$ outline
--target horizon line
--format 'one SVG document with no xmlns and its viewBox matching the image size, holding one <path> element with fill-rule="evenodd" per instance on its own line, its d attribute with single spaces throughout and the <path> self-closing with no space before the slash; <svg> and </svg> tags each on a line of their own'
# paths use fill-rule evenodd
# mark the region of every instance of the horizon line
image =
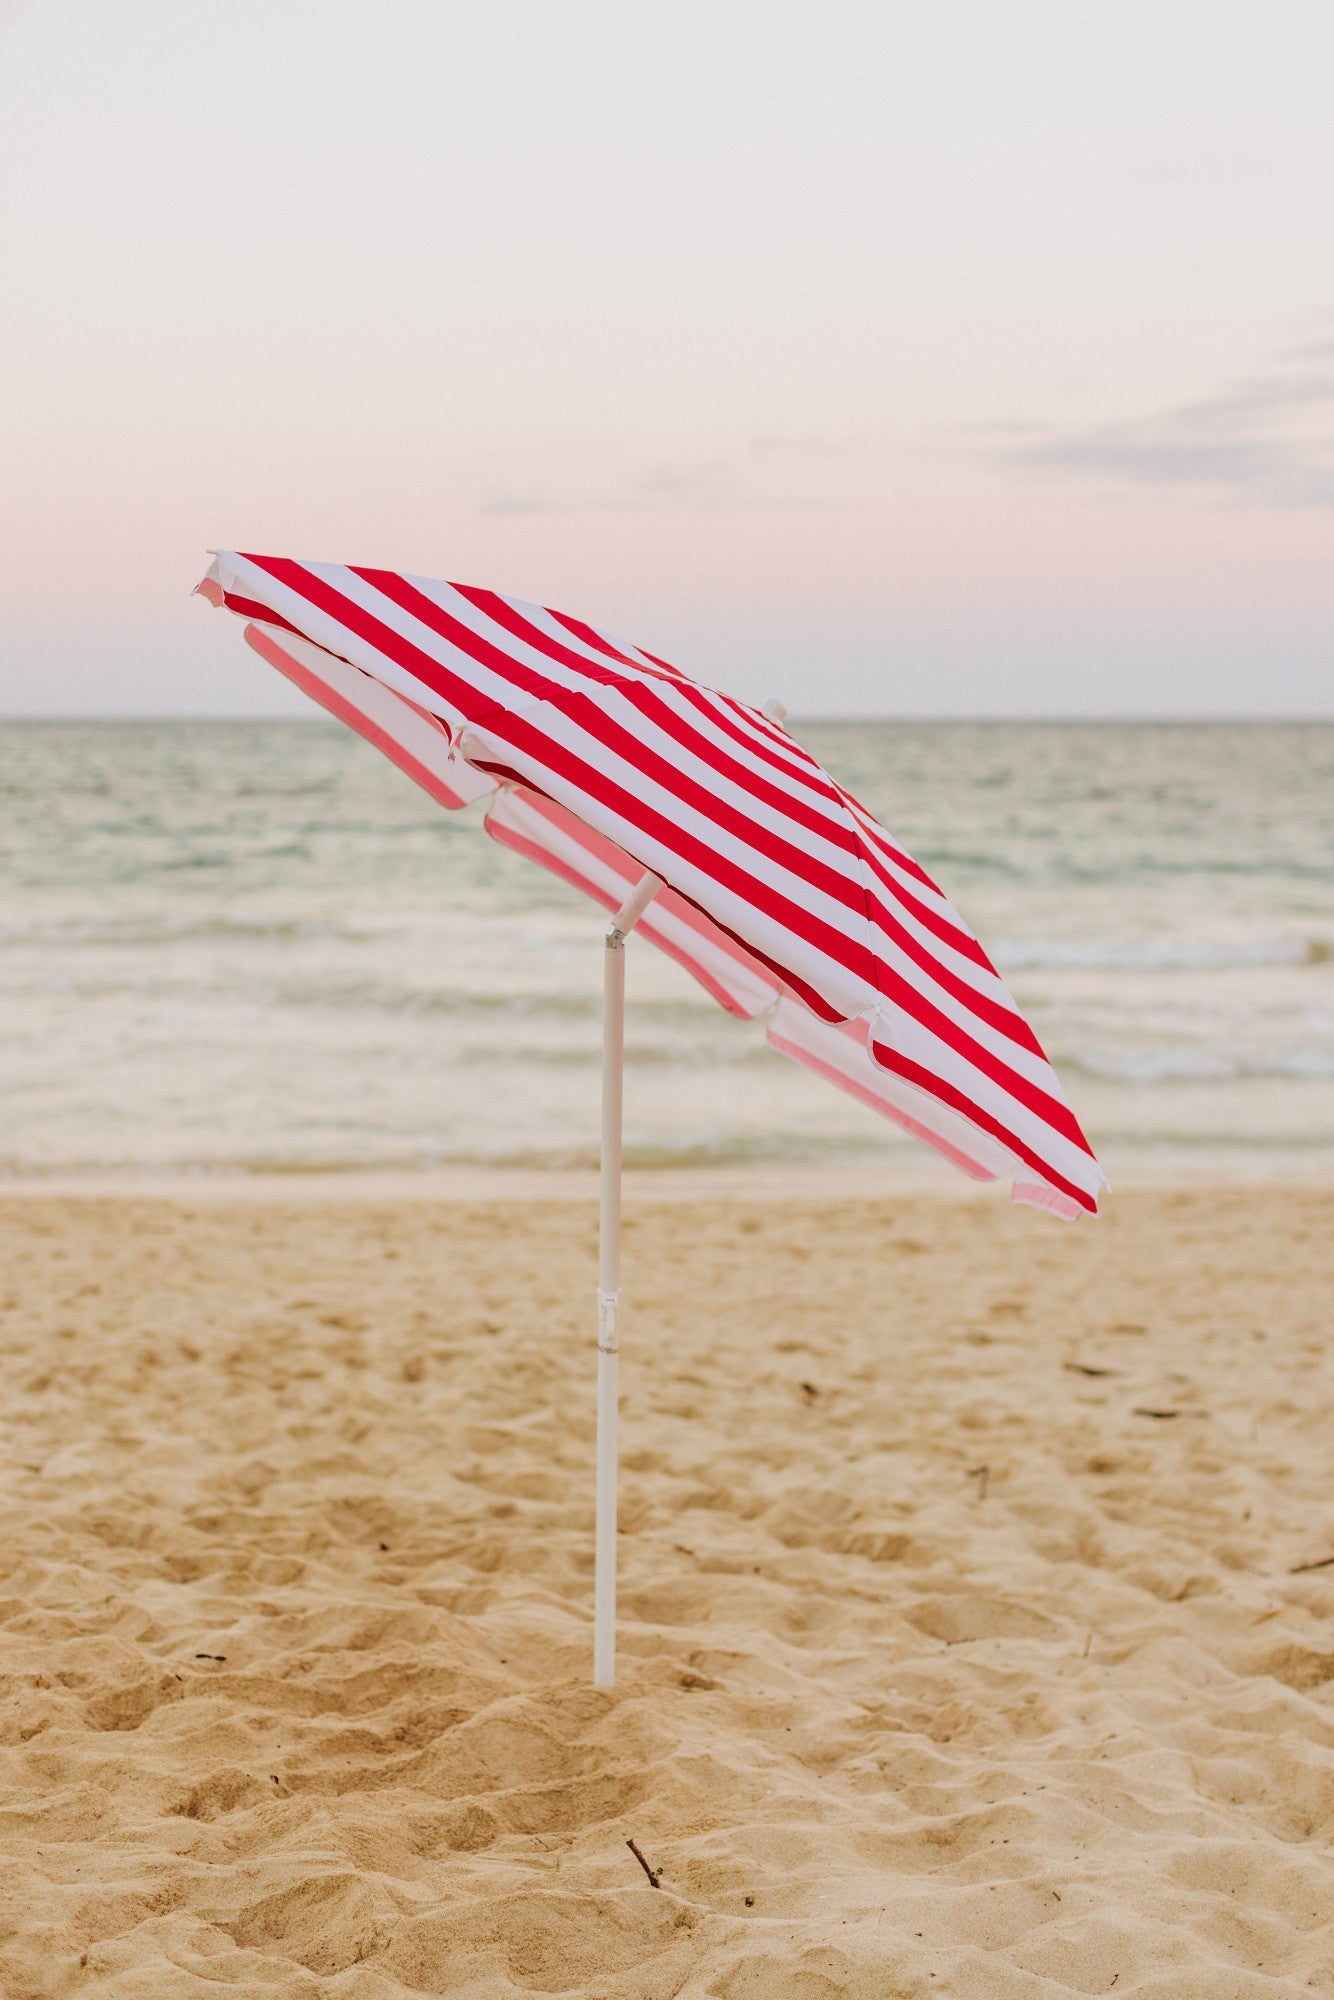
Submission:
<svg viewBox="0 0 1334 2000">
<path fill-rule="evenodd" d="M 993 711 L 963 712 L 851 711 L 844 713 L 789 711 L 789 720 L 817 726 L 891 722 L 914 724 L 956 724 L 1072 726 L 1100 724 L 1139 726 L 1224 726 L 1239 724 L 1327 726 L 1334 723 L 1334 710 L 1323 711 L 1213 711 L 1117 712 L 1113 711 L 1008 713 Z M 100 711 L 49 713 L 0 710 L 0 724 L 139 724 L 192 723 L 340 725 L 312 703 L 308 712 L 108 712 Z"/>
</svg>

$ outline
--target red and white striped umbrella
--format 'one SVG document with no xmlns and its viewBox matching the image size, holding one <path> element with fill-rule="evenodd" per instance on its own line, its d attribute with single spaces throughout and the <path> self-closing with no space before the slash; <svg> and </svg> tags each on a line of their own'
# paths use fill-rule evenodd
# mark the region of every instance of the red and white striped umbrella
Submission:
<svg viewBox="0 0 1334 2000">
<path fill-rule="evenodd" d="M 487 832 L 580 888 L 615 915 L 606 936 L 598 1315 L 598 1387 L 594 1683 L 614 1681 L 621 1119 L 625 935 L 636 925 L 735 1015 L 768 1019 L 768 1043 L 883 1114 L 980 1180 L 1011 1174 L 1013 1197 L 1070 1217 L 1093 1210 L 1104 1179 L 1037 1041 L 977 941 L 918 863 L 769 716 L 697 683 L 652 655 L 612 641 L 576 619 L 485 591 L 386 571 L 222 553 L 199 588 L 208 599 L 244 617 L 250 645 L 322 705 L 364 735 L 448 809 L 485 797 Z"/>
<path fill-rule="evenodd" d="M 200 592 L 246 619 L 249 643 L 325 707 L 375 744 L 447 808 L 488 796 L 486 830 L 615 910 L 646 870 L 664 885 L 638 927 L 734 1014 L 768 1018 L 768 1043 L 885 1115 L 978 1180 L 1012 1176 L 1012 1197 L 1068 1217 L 1094 1210 L 1105 1179 L 1038 1042 L 976 938 L 923 869 L 882 826 L 767 714 L 699 684 L 655 656 L 607 638 L 579 620 L 485 590 L 373 569 L 228 553 L 217 556 Z"/>
</svg>

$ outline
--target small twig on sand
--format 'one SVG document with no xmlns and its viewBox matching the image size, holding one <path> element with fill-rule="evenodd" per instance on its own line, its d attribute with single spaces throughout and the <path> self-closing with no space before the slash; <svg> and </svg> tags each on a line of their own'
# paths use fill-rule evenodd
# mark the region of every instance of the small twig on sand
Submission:
<svg viewBox="0 0 1334 2000">
<path fill-rule="evenodd" d="M 644 1871 L 652 1888 L 656 1890 L 660 1885 L 661 1870 L 655 1870 L 651 1866 L 634 1838 L 630 1836 L 626 1843 Z"/>
<path fill-rule="evenodd" d="M 979 1482 L 978 1493 L 978 1501 L 986 1501 L 990 1470 L 989 1466 L 985 1464 L 971 1470 L 967 1476 L 971 1478 L 977 1478 Z"/>
<path fill-rule="evenodd" d="M 1334 1566 L 1334 1555 L 1330 1555 L 1323 1558 L 1291 1566 L 1288 1573 L 1294 1575 L 1316 1571 Z"/>
</svg>

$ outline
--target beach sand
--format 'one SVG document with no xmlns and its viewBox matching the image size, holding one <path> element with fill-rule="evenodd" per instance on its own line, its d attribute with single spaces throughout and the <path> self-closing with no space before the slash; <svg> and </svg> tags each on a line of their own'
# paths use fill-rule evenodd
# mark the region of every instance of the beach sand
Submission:
<svg viewBox="0 0 1334 2000">
<path fill-rule="evenodd" d="M 1068 1227 L 972 1194 L 823 1202 L 806 1192 L 630 1197 L 624 1286 L 620 1682 L 591 1688 L 594 1210 L 586 1199 L 447 1201 L 289 1197 L 10 1195 L 4 1198 L 0 1991 L 10 2000 L 52 1996 L 392 2000 L 407 1994 L 745 2000 L 1092 1994 L 1211 2000 L 1334 1992 L 1334 1191 L 1234 1186 L 1118 1193 L 1099 1222 Z"/>
</svg>

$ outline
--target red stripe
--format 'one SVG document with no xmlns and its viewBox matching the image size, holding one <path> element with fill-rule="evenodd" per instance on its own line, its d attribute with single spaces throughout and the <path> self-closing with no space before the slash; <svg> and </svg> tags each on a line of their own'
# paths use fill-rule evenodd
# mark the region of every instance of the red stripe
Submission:
<svg viewBox="0 0 1334 2000">
<path fill-rule="evenodd" d="M 775 810 L 828 839 L 856 858 L 858 845 L 845 826 L 833 824 L 734 761 L 685 724 L 669 709 L 659 707 L 653 718 L 676 740 L 746 789 L 750 788 Z M 1044 1060 L 1043 1051 L 1022 1017 L 981 994 L 933 957 L 878 904 L 868 911 L 913 961 L 945 991 L 998 1032 Z M 621 689 L 643 711 L 645 706 L 618 676 L 609 675 L 544 634 L 497 594 L 484 590 L 454 585 L 466 599 L 503 628 L 569 668 Z M 394 573 L 358 569 L 354 572 L 455 645 L 468 629 Z M 788 847 L 788 859 L 770 850 L 767 856 L 799 874 L 856 914 L 867 904 L 857 886 L 795 847 Z M 885 875 L 873 855 L 866 857 L 885 886 L 902 900 L 941 939 L 992 971 L 977 942 L 925 909 Z M 252 607 L 245 615 L 257 616 L 302 636 L 291 622 L 251 600 L 228 596 L 229 608 Z M 652 755 L 635 737 L 610 724 L 620 741 L 620 751 L 631 763 Z M 769 832 L 735 813 L 728 829 L 765 851 L 755 832 Z M 717 822 L 718 818 L 711 795 L 697 790 L 691 802 Z M 552 612 L 572 633 L 601 644 L 590 628 Z M 658 766 L 659 781 L 670 791 L 674 781 L 689 783 L 663 761 Z M 528 691 L 565 694 L 558 684 L 536 676 Z M 507 677 L 523 671 L 508 653 L 497 651 Z M 609 657 L 633 664 L 607 644 L 602 646 Z M 402 586 L 402 594 L 385 588 L 385 579 Z M 824 881 L 811 879 L 811 866 L 824 872 Z M 834 797 L 836 788 L 826 782 L 826 796 Z M 599 733 L 608 748 L 614 748 L 603 731 Z M 742 741 L 739 731 L 729 732 Z M 563 702 L 555 704 L 568 713 Z"/>
<path fill-rule="evenodd" d="M 775 981 L 763 1004 L 753 1012 L 739 1001 L 702 963 L 669 937 L 653 919 L 653 910 L 658 905 L 692 930 L 699 929 L 702 914 L 676 891 L 665 889 L 655 897 L 653 905 L 638 926 L 655 946 L 681 964 L 714 999 L 735 1017 L 748 1020 L 758 1019 L 772 1008 L 782 990 L 783 983 L 779 977 L 757 963 L 753 956 L 706 918 L 703 922 L 717 934 L 707 941 L 726 956 L 744 963 L 752 976 L 759 978 L 767 974 Z"/>
<path fill-rule="evenodd" d="M 705 713 L 725 732 L 773 766 L 824 796 L 839 789 L 815 759 L 762 713 L 717 690 L 708 689 L 676 667 L 643 648 L 635 648 L 639 658 L 625 663 L 641 669 L 644 661 L 663 671 L 690 699 L 699 712 Z M 549 614 L 570 631 L 616 659 L 627 658 L 587 626 L 547 607 Z M 730 717 L 740 715 L 748 726 L 743 732 Z M 775 746 L 785 754 L 775 754 Z"/>
<path fill-rule="evenodd" d="M 641 662 L 631 659 L 584 622 L 544 606 L 548 615 L 587 646 L 624 665 L 642 670 Z M 475 596 L 472 587 L 454 585 L 461 594 L 475 602 L 480 595 L 492 596 L 494 593 L 479 593 Z M 675 678 L 675 670 L 663 669 Z M 662 664 L 654 661 L 655 666 Z"/>
<path fill-rule="evenodd" d="M 642 658 L 661 668 L 668 673 L 677 678 L 687 678 L 679 668 L 657 656 L 653 655 L 646 648 L 636 647 L 636 652 L 640 654 Z"/>
<path fill-rule="evenodd" d="M 655 896 L 639 927 L 650 924 L 657 911 L 669 910 L 676 920 L 698 935 L 702 942 L 726 955 L 757 977 L 761 970 L 751 951 L 720 929 L 713 918 L 685 900 L 675 889 L 665 885 Z M 527 807 L 559 831 L 614 868 L 625 862 L 633 873 L 630 879 L 632 887 L 642 867 L 606 836 L 564 806 L 546 796 L 525 788 Z M 775 979 L 775 995 L 784 982 L 777 974 L 769 975 Z"/>
<path fill-rule="evenodd" d="M 596 741 L 717 826 L 855 914 L 867 914 L 863 887 L 710 791 L 651 748 L 584 693 L 570 689 L 521 663 L 434 603 L 405 579 L 392 573 L 356 569 L 352 572 L 461 651 L 549 704 Z M 600 686 L 613 686 L 638 710 L 719 771 L 793 819 L 792 802 L 699 737 L 668 708 L 654 690 L 580 658 L 536 630 L 499 598 L 497 624 Z M 859 849 L 849 827 L 810 816 L 805 822 L 856 861 Z M 600 798 L 608 781 L 600 772 L 583 788 Z M 492 617 L 491 606 L 477 601 L 477 608 Z M 491 596 L 478 591 L 468 601 Z"/>
<path fill-rule="evenodd" d="M 876 959 L 876 983 L 887 1000 L 893 1000 L 905 1013 L 976 1070 L 1048 1126 L 1085 1152 L 1092 1150 L 1077 1124 L 1072 1110 L 984 1047 L 900 974 Z M 1050 1071 L 1051 1065 L 1038 1047 L 1038 1057 Z"/>
<path fill-rule="evenodd" d="M 789 967 L 784 966 L 735 932 L 678 888 L 673 892 L 702 915 L 706 921 L 762 968 L 775 976 L 779 983 L 801 1001 L 818 1020 L 829 1024 L 841 1024 L 849 1018 L 830 1005 L 827 1000 Z"/>
<path fill-rule="evenodd" d="M 705 877 L 738 894 L 806 944 L 863 979 L 862 955 L 841 932 L 720 854 L 556 742 L 526 718 L 511 715 L 504 701 L 487 700 L 468 682 L 311 572 L 285 559 L 251 556 L 247 559 L 441 694 L 469 721 L 484 725 L 489 717 L 506 717 L 504 733 L 527 755 L 591 798 L 599 799 L 633 828 L 700 869 Z M 783 859 L 790 843 L 716 799 L 599 711 L 590 695 L 561 687 L 451 619 L 443 637 L 510 683 L 547 699 L 589 735 L 656 779 L 668 794 L 688 799 L 712 825 L 726 827 L 749 847 L 803 877 L 833 879 L 833 898 L 846 904 L 846 884 L 836 871 L 795 849 L 793 860 Z M 858 802 L 813 767 L 815 777 L 768 752 L 756 739 L 757 721 L 742 706 L 709 694 L 660 663 L 699 712 L 758 757 L 848 808 L 865 840 L 863 855 L 879 884 L 933 933 L 952 941 L 953 926 L 885 876 L 878 853 L 939 895 L 930 877 L 899 848 Z M 1067 1107 L 994 1056 L 907 980 L 877 959 L 875 981 L 884 995 L 1003 1090 L 1092 1158 L 1091 1149 Z M 950 1082 L 895 1051 L 875 1044 L 875 1061 L 993 1135 L 1080 1209 L 1096 1213 L 1096 1202 L 1044 1161 L 1032 1147 Z M 783 815 L 834 839 L 830 826 L 712 744 L 662 703 L 655 690 L 636 681 L 630 698 L 674 737 Z M 395 740 L 270 641 L 257 648 L 334 713 L 374 743 L 443 803 L 456 803 L 455 796 Z M 920 968 L 981 1019 L 996 1006 L 942 966 L 873 898 L 870 912 Z M 843 1018 L 803 981 L 677 890 L 682 907 L 700 911 L 700 921 L 720 939 L 730 940 L 744 961 L 767 968 L 824 1020 Z M 528 641 L 591 681 L 625 686 L 618 676 L 571 654 L 498 599 L 494 603 Z M 252 598 L 226 592 L 227 607 L 262 624 L 308 636 L 282 614 Z M 596 645 L 611 659 L 626 660 L 587 628 L 553 614 L 579 642 Z M 389 573 L 357 571 L 367 581 L 393 598 L 401 581 Z M 491 594 L 464 593 L 490 616 Z M 1017 1017 L 1006 1012 L 992 1025 L 1011 1034 Z M 426 598 L 431 626 L 448 616 Z M 746 729 L 736 728 L 721 711 L 725 706 L 743 719 Z M 701 969 L 684 953 L 672 952 L 699 978 Z M 528 773 L 515 773 L 529 790 L 535 789 Z M 974 940 L 969 939 L 981 963 L 992 969 Z M 1035 1037 L 1028 1046 L 1041 1058 Z"/>
<path fill-rule="evenodd" d="M 605 892 L 589 876 L 530 837 L 499 821 L 493 823 L 489 813 L 484 822 L 487 834 L 499 844 L 537 863 L 612 912 L 620 908 L 625 899 L 624 892 L 617 894 Z M 634 885 L 627 877 L 626 889 Z"/>
<path fill-rule="evenodd" d="M 876 878 L 904 909 L 935 936 L 994 976 L 999 977 L 981 945 L 975 937 L 923 902 L 902 885 L 884 865 L 875 849 L 867 843 L 865 849 L 865 857 Z"/>
<path fill-rule="evenodd" d="M 849 962 L 849 939 L 732 862 L 712 847 L 538 731 L 526 718 L 512 713 L 506 719 L 505 732 L 509 743 L 612 811 L 646 837 L 659 841 L 673 854 L 696 867 L 720 886 L 732 889 L 748 903 L 870 985 L 874 985 L 872 954 L 850 947 L 863 964 Z M 766 957 L 756 945 L 723 925 L 713 911 L 701 913 L 800 994 L 822 1019 L 845 1019 L 792 969 Z M 532 775 L 489 761 L 480 766 L 534 788 Z M 698 908 L 697 902 L 674 883 L 677 892 Z"/>
<path fill-rule="evenodd" d="M 781 727 L 752 707 L 724 693 L 687 680 L 685 685 L 701 708 L 707 706 L 715 721 L 737 740 L 744 743 L 773 767 L 823 795 L 830 789 L 841 799 L 841 790 L 818 761 Z"/>
<path fill-rule="evenodd" d="M 716 726 L 773 768 L 826 799 L 839 794 L 839 788 L 814 758 L 784 732 L 769 724 L 752 710 L 732 698 L 682 677 L 679 683 L 682 693 L 701 714 L 707 715 Z"/>
<path fill-rule="evenodd" d="M 632 879 L 631 887 L 643 872 L 643 864 L 637 862 L 607 836 L 549 797 L 522 784 L 518 789 L 522 795 L 521 803 L 565 838 L 573 840 L 595 859 Z"/>
<path fill-rule="evenodd" d="M 651 689 L 598 666 L 545 634 L 503 598 L 482 589 L 466 589 L 460 594 L 503 630 L 563 666 L 602 685 L 611 685 L 685 749 L 783 816 L 822 837 L 856 860 L 860 845 L 845 819 L 820 815 L 734 759 L 685 721 Z M 830 868 L 823 883 L 810 876 L 810 867 L 825 871 L 826 866 L 796 846 L 789 846 L 787 860 L 774 853 L 768 855 L 856 911 L 864 902 L 859 886 Z M 455 621 L 431 600 L 407 585 L 412 601 L 397 592 L 386 592 L 405 610 L 455 643 Z M 589 731 L 629 761 L 641 766 L 658 755 L 608 717 L 601 719 L 619 740 L 614 744 L 603 731 Z M 658 759 L 658 780 L 668 791 L 695 783 L 662 759 Z M 738 813 L 729 828 L 757 846 L 756 833 L 783 839 Z M 735 811 L 699 788 L 690 802 L 702 810 Z M 551 682 L 553 702 L 569 715 L 570 692 Z M 824 796 L 839 807 L 831 780 L 823 779 Z M 380 573 L 354 572 L 383 590 Z"/>
<path fill-rule="evenodd" d="M 879 926 L 932 980 L 939 988 L 948 993 L 976 1017 L 1020 1047 L 1046 1062 L 1046 1057 L 1030 1025 L 1016 1010 L 990 996 L 982 994 L 966 980 L 936 958 L 880 904 L 868 896 L 867 901 Z"/>
<path fill-rule="evenodd" d="M 597 727 L 572 714 L 570 691 L 558 688 L 557 706 L 605 745 L 712 820 L 856 914 L 866 913 L 936 985 L 991 1029 L 1045 1062 L 1045 1055 L 1027 1022 L 1017 1011 L 985 995 L 937 959 L 860 886 L 703 789 L 599 709 Z M 629 684 L 551 638 L 504 598 L 481 588 L 453 586 L 479 611 L 515 639 L 598 684 L 617 686 L 625 699 L 713 769 L 770 806 L 776 812 L 823 837 L 855 860 L 861 857 L 861 846 L 847 824 L 832 824 L 721 751 L 639 683 Z M 357 574 L 452 643 L 469 629 L 396 574 L 356 570 Z M 927 925 L 991 971 L 978 944 L 942 919 L 931 917 Z M 630 665 L 625 656 L 606 646 L 607 655 Z M 825 778 L 826 795 L 835 799 L 835 787 Z M 886 885 L 896 895 L 904 894 L 891 879 Z M 880 874 L 879 862 L 867 854 L 868 863 Z M 386 590 L 384 576 L 392 576 L 394 588 Z M 561 620 L 572 630 L 576 621 Z"/>
<path fill-rule="evenodd" d="M 836 787 L 844 801 L 854 813 L 863 831 L 877 848 L 889 856 L 891 860 L 944 900 L 943 893 L 925 869 L 912 858 L 881 826 L 875 816 L 841 785 Z"/>
<path fill-rule="evenodd" d="M 473 721 L 492 714 L 503 716 L 508 740 L 666 848 L 727 887 L 807 943 L 884 994 L 997 1085 L 1086 1151 L 1087 1143 L 1067 1108 L 1008 1067 L 902 978 L 862 949 L 852 946 L 842 933 L 736 866 L 699 839 L 547 737 L 528 720 L 494 702 L 480 703 L 476 691 L 435 660 L 311 573 L 284 558 L 248 558 L 332 615 L 455 703 Z M 509 657 L 435 606 L 429 607 L 443 623 L 461 634 L 460 649 L 502 675 Z M 824 1020 L 845 1018 L 809 986 L 794 970 L 768 958 L 748 939 L 737 940 L 780 975 Z M 391 572 L 353 571 L 379 589 L 381 576 L 413 598 L 422 595 Z M 580 712 L 570 718 L 585 727 L 583 710 L 602 720 L 589 696 L 573 697 Z M 515 670 L 519 685 L 555 686 L 531 670 Z M 452 693 L 456 685 L 472 698 L 465 702 Z M 529 774 L 517 773 L 522 782 L 532 785 Z M 402 603 L 392 589 L 383 593 Z M 450 687 L 437 686 L 442 675 Z"/>
<path fill-rule="evenodd" d="M 1087 1212 L 1096 1213 L 1096 1200 L 1069 1181 L 1036 1153 L 1030 1146 L 962 1092 L 939 1076 L 876 1041 L 870 1046 L 874 1059 L 887 1069 L 920 1088 L 966 1118 L 1002 1143 L 1046 1180 L 1071 1197 Z"/>
<path fill-rule="evenodd" d="M 928 1145 L 972 1178 L 981 1181 L 994 1181 L 998 1175 L 957 1148 L 868 1086 L 858 1082 L 834 1064 L 823 1060 L 799 1044 L 791 1041 L 778 1030 L 771 1027 L 766 1040 L 774 1049 L 818 1074 Z"/>
<path fill-rule="evenodd" d="M 976 1070 L 1052 1128 L 1085 1151 L 1091 1151 L 1069 1108 L 990 1052 L 893 969 L 877 959 L 877 989 L 906 1014 L 960 1056 Z M 1037 1054 L 1045 1065 L 1046 1059 L 1039 1047 Z"/>
<path fill-rule="evenodd" d="M 470 722 L 479 723 L 484 716 L 506 712 L 501 705 L 482 696 L 472 683 L 450 672 L 441 661 L 399 635 L 316 575 L 291 559 L 242 553 L 244 560 L 249 561 L 389 657 L 447 700 Z"/>
<path fill-rule="evenodd" d="M 572 864 L 557 856 L 539 842 L 499 822 L 493 823 L 488 815 L 485 823 L 488 834 L 500 844 L 543 867 L 611 911 L 618 909 L 635 881 L 633 875 L 625 877 L 622 890 L 609 895 Z M 648 914 L 639 921 L 637 929 L 664 954 L 678 963 L 728 1012 L 742 1019 L 752 1018 L 728 991 L 701 964 L 650 920 Z M 655 898 L 656 903 L 672 891 L 663 890 Z"/>
<path fill-rule="evenodd" d="M 283 616 L 258 601 L 231 592 L 223 592 L 223 602 L 228 610 L 244 618 L 278 626 L 303 639 L 308 636 Z"/>
<path fill-rule="evenodd" d="M 463 642 L 466 637 L 475 637 L 465 625 L 453 619 L 396 573 L 353 567 L 351 572 L 378 589 L 416 617 L 466 652 L 509 678 L 515 678 L 530 691 L 552 700 L 554 692 L 566 692 L 544 677 L 533 674 L 530 681 L 524 681 L 524 670 L 511 656 L 496 648 L 489 648 L 484 640 L 478 642 L 494 657 L 488 658 Z M 845 799 L 867 817 L 863 808 L 830 779 L 814 759 L 808 759 L 796 744 L 791 746 L 811 768 L 804 769 L 772 754 L 765 745 L 738 729 L 708 701 L 706 691 L 665 662 L 646 652 L 643 656 L 665 670 L 679 688 L 733 738 L 789 775 L 798 779 L 823 797 Z M 341 593 L 335 592 L 301 565 L 289 559 L 264 557 L 252 552 L 239 552 L 244 560 L 251 562 L 290 587 L 355 630 L 358 625 L 335 607 L 341 605 L 352 611 L 359 609 Z M 607 682 L 611 678 L 599 672 L 595 664 L 567 651 L 516 614 L 506 601 L 492 593 L 454 585 L 464 597 L 502 624 L 510 616 L 523 625 L 532 642 L 548 651 L 549 655 L 599 681 Z M 227 607 L 246 617 L 277 625 L 304 639 L 310 637 L 278 612 L 256 600 L 231 593 L 223 593 Z M 418 664 L 409 668 L 439 693 L 445 694 L 474 722 L 485 712 L 476 705 L 476 692 L 468 684 L 451 675 L 449 689 L 441 687 Z M 791 796 L 776 790 L 765 794 L 777 810 L 787 813 L 809 828 L 833 838 L 829 823 L 819 816 L 807 817 L 800 813 Z M 632 664 L 588 627 L 559 613 L 551 612 L 571 632 L 596 644 L 611 657 Z M 899 860 L 938 894 L 937 886 L 909 857 L 891 848 Z M 412 647 L 416 660 L 449 672 L 432 656 Z M 740 781 L 748 786 L 759 782 L 753 773 L 743 772 Z M 719 694 L 717 701 L 735 709 L 742 706 Z M 475 697 L 471 705 L 463 698 L 465 688 Z M 385 584 L 400 586 L 405 595 L 401 597 Z M 714 753 L 710 745 L 702 754 L 710 761 Z M 323 601 L 315 588 L 305 588 L 302 581 L 323 591 Z M 436 626 L 432 614 L 444 621 L 444 625 Z M 378 630 L 390 630 L 375 621 Z M 693 741 L 703 742 L 690 731 Z M 411 642 L 403 640 L 402 644 L 411 648 Z M 731 764 L 729 770 L 734 772 L 739 768 Z M 614 684 L 624 686 L 617 677 Z M 504 616 L 497 616 L 496 606 Z M 382 645 L 379 650 L 390 651 Z M 399 664 L 408 664 L 400 658 Z"/>
<path fill-rule="evenodd" d="M 244 636 L 254 650 L 316 702 L 374 746 L 441 805 L 450 810 L 461 810 L 468 802 L 450 790 L 434 773 L 395 739 L 309 669 L 304 667 L 252 623 L 246 626 Z"/>
<path fill-rule="evenodd" d="M 815 759 L 781 727 L 760 711 L 719 690 L 707 687 L 643 648 L 635 648 L 639 655 L 679 679 L 685 688 L 705 698 L 716 721 L 738 740 L 744 742 L 773 765 L 806 782 L 812 782 L 809 774 L 812 770 L 822 782 L 820 789 L 833 782 Z M 745 720 L 749 733 L 745 735 L 716 711 L 719 707 Z M 775 746 L 787 755 L 774 755 Z M 762 739 L 756 741 L 756 731 Z M 800 760 L 795 766 L 791 760 Z"/>
</svg>

